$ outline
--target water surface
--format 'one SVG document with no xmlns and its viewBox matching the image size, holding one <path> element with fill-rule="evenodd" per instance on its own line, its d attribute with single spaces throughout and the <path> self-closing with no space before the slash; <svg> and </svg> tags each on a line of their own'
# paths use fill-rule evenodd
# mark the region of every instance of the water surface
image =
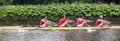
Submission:
<svg viewBox="0 0 120 41">
<path fill-rule="evenodd" d="M 98 30 L 91 32 L 86 31 L 88 30 L 1 30 L 0 33 L 0 41 L 120 41 L 120 35 L 119 37 L 120 33 L 120 30 L 113 30 L 110 29 L 106 30 Z"/>
</svg>

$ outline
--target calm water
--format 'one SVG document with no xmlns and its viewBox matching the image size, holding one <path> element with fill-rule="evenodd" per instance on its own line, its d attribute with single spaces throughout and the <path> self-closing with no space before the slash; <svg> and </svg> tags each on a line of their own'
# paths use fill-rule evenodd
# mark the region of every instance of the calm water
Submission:
<svg viewBox="0 0 120 41">
<path fill-rule="evenodd" d="M 1 30 L 0 33 L 0 41 L 120 41 L 120 30 L 112 30 L 108 29 L 110 30 L 98 30 L 91 32 L 86 31 L 88 30 L 45 30 L 47 31 L 43 30 L 7 30 L 9 31 L 5 30 Z"/>
</svg>

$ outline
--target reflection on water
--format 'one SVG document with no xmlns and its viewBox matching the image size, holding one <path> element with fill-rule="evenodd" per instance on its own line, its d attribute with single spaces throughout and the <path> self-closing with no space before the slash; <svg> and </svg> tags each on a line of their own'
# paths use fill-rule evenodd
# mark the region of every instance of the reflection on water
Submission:
<svg viewBox="0 0 120 41">
<path fill-rule="evenodd" d="M 5 30 L 1 30 L 0 33 L 0 41 L 120 41 L 119 38 L 120 40 L 120 35 L 119 37 L 120 33 L 120 30 L 98 30 L 93 32 L 89 32 L 86 30 L 70 30 L 64 31 L 66 30 L 62 31 L 64 30 L 46 30 L 48 31 L 42 30 L 20 30 L 22 31 L 18 30 L 7 30 L 9 31 Z"/>
</svg>

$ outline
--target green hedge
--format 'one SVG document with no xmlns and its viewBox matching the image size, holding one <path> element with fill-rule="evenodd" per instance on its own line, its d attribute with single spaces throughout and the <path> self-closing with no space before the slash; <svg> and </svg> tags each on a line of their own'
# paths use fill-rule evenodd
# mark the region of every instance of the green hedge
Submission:
<svg viewBox="0 0 120 41">
<path fill-rule="evenodd" d="M 100 15 L 109 16 L 120 16 L 120 5 L 108 4 L 52 4 L 50 5 L 31 5 L 27 6 L 29 5 L 24 6 L 26 5 L 22 6 L 6 6 L 0 7 L 1 11 L 0 9 L 0 14 L 4 16 L 4 17 L 11 16 L 12 16 L 13 20 L 17 21 L 18 20 L 26 20 L 33 19 L 35 17 L 36 18 L 37 16 L 37 18 L 44 15 L 50 16 L 48 17 L 51 21 L 52 20 L 56 21 L 54 19 L 58 20 L 57 19 L 57 17 L 64 14 L 65 15 L 79 16 L 81 14 L 85 14 L 87 16 L 96 16 Z"/>
<path fill-rule="evenodd" d="M 45 5 L 56 3 L 67 3 L 65 2 L 70 3 L 92 3 L 92 0 L 0 0 L 0 5 L 26 5 L 24 4 L 29 5 L 34 5 L 38 4 Z"/>
</svg>

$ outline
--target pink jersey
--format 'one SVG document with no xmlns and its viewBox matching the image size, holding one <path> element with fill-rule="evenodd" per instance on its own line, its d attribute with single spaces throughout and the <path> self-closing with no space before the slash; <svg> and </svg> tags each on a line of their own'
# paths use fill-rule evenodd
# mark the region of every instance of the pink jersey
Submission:
<svg viewBox="0 0 120 41">
<path fill-rule="evenodd" d="M 83 19 L 82 18 L 78 18 L 76 23 L 77 25 L 81 24 Z"/>
</svg>

